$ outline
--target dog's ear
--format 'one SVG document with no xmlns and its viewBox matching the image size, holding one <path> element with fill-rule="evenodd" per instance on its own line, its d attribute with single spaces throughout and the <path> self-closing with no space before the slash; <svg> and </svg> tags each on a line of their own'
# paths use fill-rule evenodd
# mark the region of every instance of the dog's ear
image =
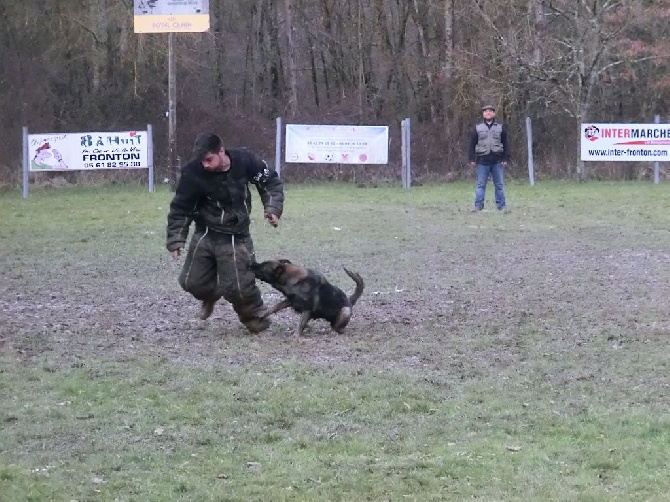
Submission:
<svg viewBox="0 0 670 502">
<path fill-rule="evenodd" d="M 279 263 L 286 264 L 291 264 L 291 262 L 287 259 L 281 259 L 280 258 Z"/>
<path fill-rule="evenodd" d="M 279 279 L 283 274 L 285 270 L 286 260 L 279 260 L 272 270 L 272 275 L 277 279 Z"/>
</svg>

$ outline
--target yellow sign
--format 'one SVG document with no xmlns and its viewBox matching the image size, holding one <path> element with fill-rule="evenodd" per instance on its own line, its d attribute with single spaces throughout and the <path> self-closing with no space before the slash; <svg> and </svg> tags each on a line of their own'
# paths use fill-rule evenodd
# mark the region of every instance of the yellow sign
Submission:
<svg viewBox="0 0 670 502">
<path fill-rule="evenodd" d="M 175 32 L 203 32 L 209 30 L 209 15 L 161 16 L 158 15 L 154 16 L 136 16 L 134 33 L 152 33 Z"/>
<path fill-rule="evenodd" d="M 209 0 L 134 0 L 134 33 L 194 32 L 203 32 L 209 30 L 210 25 L 209 12 Z"/>
</svg>

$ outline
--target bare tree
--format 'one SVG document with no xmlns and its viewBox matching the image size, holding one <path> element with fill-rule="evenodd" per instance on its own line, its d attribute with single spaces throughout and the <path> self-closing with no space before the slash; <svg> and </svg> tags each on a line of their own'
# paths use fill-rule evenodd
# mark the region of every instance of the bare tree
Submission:
<svg viewBox="0 0 670 502">
<path fill-rule="evenodd" d="M 107 26 L 108 18 L 105 2 L 105 0 L 91 0 L 89 7 L 90 12 L 91 40 L 92 85 L 94 93 L 99 93 L 107 68 L 108 42 L 107 32 L 108 28 Z"/>
<path fill-rule="evenodd" d="M 570 172 L 585 180 L 589 175 L 577 158 L 578 126 L 581 122 L 647 120 L 654 114 L 665 114 L 670 104 L 670 42 L 670 0 L 508 0 L 461 2 L 451 0 L 260 0 L 218 0 L 210 3 L 211 31 L 203 34 L 180 34 L 176 37 L 178 85 L 177 96 L 180 134 L 190 134 L 206 122 L 219 124 L 226 115 L 256 127 L 280 113 L 321 120 L 372 119 L 391 123 L 410 115 L 421 146 L 413 150 L 429 164 L 456 170 L 460 155 L 449 155 L 459 148 L 482 99 L 493 99 L 500 107 L 499 116 L 514 128 L 529 114 L 537 118 L 535 136 L 543 155 L 561 160 L 570 158 Z M 0 3 L 0 64 L 5 71 L 0 79 L 0 165 L 7 165 L 20 156 L 20 148 L 5 139 L 14 137 L 17 122 L 52 131 L 153 123 L 158 152 L 163 151 L 167 83 L 165 34 L 134 34 L 131 2 L 64 0 L 53 2 L 25 1 Z M 252 127 L 231 127 L 230 133 L 242 141 L 256 142 L 259 136 Z M 522 130 L 512 131 L 513 141 L 522 140 Z M 436 122 L 449 126 L 437 130 Z"/>
<path fill-rule="evenodd" d="M 529 0 L 529 12 L 533 13 L 534 21 L 534 36 L 531 38 L 533 50 L 532 61 L 534 65 L 541 65 L 544 57 L 543 52 L 543 43 L 545 34 L 546 24 L 545 6 L 541 0 Z"/>
<path fill-rule="evenodd" d="M 442 98 L 444 103 L 443 112 L 446 124 L 449 116 L 449 104 L 452 100 L 454 79 L 454 62 L 455 58 L 454 53 L 454 29 L 455 9 L 454 0 L 444 0 L 444 55 L 442 63 L 444 78 L 442 93 Z"/>
<path fill-rule="evenodd" d="M 522 16 L 511 17 L 493 15 L 491 7 L 480 2 L 475 4 L 482 18 L 498 38 L 500 45 L 504 50 L 507 63 L 516 69 L 516 75 L 511 72 L 512 81 L 521 84 L 525 82 L 533 87 L 532 98 L 548 106 L 558 107 L 574 121 L 574 144 L 579 145 L 578 125 L 585 121 L 593 120 L 591 112 L 594 102 L 594 94 L 604 75 L 611 68 L 622 64 L 626 61 L 617 51 L 618 41 L 621 34 L 621 24 L 612 22 L 629 4 L 631 0 L 595 0 L 588 2 L 581 0 L 534 0 L 526 6 L 535 22 L 529 26 Z M 585 164 L 577 158 L 579 149 L 575 147 L 576 173 L 580 180 L 588 179 Z M 518 12 L 519 6 L 512 0 L 506 6 L 499 4 L 496 9 L 505 8 Z"/>
<path fill-rule="evenodd" d="M 418 0 L 412 0 L 412 4 L 413 8 L 412 15 L 417 27 L 418 43 L 419 41 L 420 59 L 419 70 L 421 74 L 418 78 L 425 80 L 426 96 L 428 103 L 428 120 L 434 124 L 437 120 L 436 102 L 433 95 L 434 75 L 432 65 L 432 56 L 427 39 L 426 32 L 426 26 L 430 17 L 430 4 L 422 4 L 420 9 Z"/>
<path fill-rule="evenodd" d="M 298 104 L 298 88 L 297 77 L 296 54 L 296 50 L 293 39 L 293 4 L 295 0 L 284 0 L 283 6 L 284 30 L 286 42 L 286 66 L 289 95 L 286 109 L 290 117 L 295 117 Z"/>
</svg>

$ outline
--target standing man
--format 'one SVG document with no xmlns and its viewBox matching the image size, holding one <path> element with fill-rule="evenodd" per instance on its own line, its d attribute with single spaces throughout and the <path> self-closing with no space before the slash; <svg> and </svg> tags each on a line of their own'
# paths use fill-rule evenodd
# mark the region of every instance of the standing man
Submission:
<svg viewBox="0 0 670 502">
<path fill-rule="evenodd" d="M 196 138 L 191 161 L 182 167 L 180 179 L 167 218 L 167 249 L 175 260 L 180 256 L 185 245 L 191 222 L 195 222 L 195 230 L 190 240 L 187 256 L 178 280 L 183 289 L 202 302 L 200 317 L 203 321 L 211 315 L 215 304 L 221 297 L 231 303 L 241 322 L 254 334 L 269 328 L 270 322 L 265 316 L 266 311 L 254 274 L 248 268 L 255 259 L 250 230 L 251 194 L 247 183 L 253 183 L 257 189 L 264 207 L 264 217 L 272 227 L 277 227 L 283 208 L 283 185 L 276 171 L 270 169 L 261 158 L 244 148 L 225 149 L 220 137 L 212 133 L 201 133 Z"/>
<path fill-rule="evenodd" d="M 486 105 L 481 108 L 483 120 L 477 124 L 470 135 L 468 156 L 470 165 L 476 168 L 475 206 L 473 211 L 481 211 L 484 207 L 486 186 L 490 175 L 495 188 L 495 199 L 497 208 L 502 211 L 506 209 L 506 204 L 504 190 L 504 171 L 510 157 L 510 152 L 506 130 L 502 123 L 495 121 L 495 108 L 491 105 Z"/>
</svg>

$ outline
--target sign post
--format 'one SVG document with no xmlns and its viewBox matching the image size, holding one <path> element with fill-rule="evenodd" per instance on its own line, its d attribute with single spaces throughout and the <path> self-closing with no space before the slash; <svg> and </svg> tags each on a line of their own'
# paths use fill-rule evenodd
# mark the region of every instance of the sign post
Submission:
<svg viewBox="0 0 670 502">
<path fill-rule="evenodd" d="M 134 19 L 135 33 L 168 33 L 168 109 L 167 113 L 168 123 L 168 170 L 174 181 L 173 187 L 176 187 L 179 171 L 177 163 L 176 128 L 176 78 L 174 38 L 174 33 L 182 32 L 201 32 L 208 31 L 210 26 L 209 9 L 209 0 L 134 0 Z"/>
<path fill-rule="evenodd" d="M 174 45 L 174 33 L 170 32 L 168 35 L 168 155 L 168 170 L 174 182 L 171 186 L 175 190 L 177 185 L 179 170 L 176 160 L 176 75 Z"/>
<path fill-rule="evenodd" d="M 401 121 L 401 150 L 402 154 L 401 175 L 402 184 L 404 188 L 411 188 L 411 123 L 410 118 L 406 118 Z"/>
<path fill-rule="evenodd" d="M 660 178 L 660 166 L 659 161 L 655 161 L 654 164 L 654 184 L 659 184 Z M 660 115 L 655 115 L 655 124 L 660 124 Z"/>
<path fill-rule="evenodd" d="M 532 187 L 535 183 L 534 169 L 533 150 L 532 146 L 533 142 L 531 117 L 526 117 L 527 146 L 528 158 L 528 164 L 529 182 Z"/>
<path fill-rule="evenodd" d="M 23 182 L 22 193 L 24 199 L 28 197 L 29 183 L 29 165 L 30 161 L 29 152 L 29 144 L 28 127 L 24 126 L 22 131 L 23 135 L 23 156 L 22 169 L 23 173 L 22 178 Z"/>
</svg>

